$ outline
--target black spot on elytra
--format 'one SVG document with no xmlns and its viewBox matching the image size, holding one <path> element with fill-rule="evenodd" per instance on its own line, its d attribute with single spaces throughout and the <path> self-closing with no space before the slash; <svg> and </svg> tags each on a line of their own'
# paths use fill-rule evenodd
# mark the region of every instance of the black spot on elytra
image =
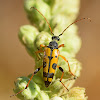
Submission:
<svg viewBox="0 0 100 100">
<path fill-rule="evenodd" d="M 57 64 L 55 63 L 53 63 L 52 68 L 55 69 L 56 69 Z"/>
<path fill-rule="evenodd" d="M 48 87 L 51 82 L 47 81 L 45 81 L 45 86 Z"/>
<path fill-rule="evenodd" d="M 43 73 L 43 77 L 47 77 L 48 75 L 48 73 L 44 72 Z"/>
<path fill-rule="evenodd" d="M 48 78 L 53 78 L 54 74 L 55 73 L 49 73 L 47 77 Z"/>
<path fill-rule="evenodd" d="M 57 58 L 57 56 L 54 57 Z"/>
<path fill-rule="evenodd" d="M 50 61 L 53 57 L 49 56 L 48 57 Z"/>
</svg>

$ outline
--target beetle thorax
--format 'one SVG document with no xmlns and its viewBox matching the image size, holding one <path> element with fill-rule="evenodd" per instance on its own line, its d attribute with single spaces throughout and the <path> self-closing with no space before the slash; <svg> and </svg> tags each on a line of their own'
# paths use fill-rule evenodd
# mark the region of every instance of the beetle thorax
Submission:
<svg viewBox="0 0 100 100">
<path fill-rule="evenodd" d="M 56 41 L 52 41 L 50 42 L 48 47 L 52 49 L 58 49 L 58 43 Z"/>
</svg>

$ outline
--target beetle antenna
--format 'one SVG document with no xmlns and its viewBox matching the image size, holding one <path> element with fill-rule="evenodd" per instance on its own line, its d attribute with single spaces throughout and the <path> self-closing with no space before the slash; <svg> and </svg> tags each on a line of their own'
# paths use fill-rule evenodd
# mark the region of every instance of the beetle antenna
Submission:
<svg viewBox="0 0 100 100">
<path fill-rule="evenodd" d="M 43 16 L 47 23 L 49 27 L 52 34 L 54 35 L 52 31 L 51 27 L 49 23 L 42 13 L 37 9 L 34 7 L 29 8 L 32 9 L 32 8 L 36 10 Z"/>
<path fill-rule="evenodd" d="M 65 28 L 61 34 L 58 36 L 61 36 L 66 30 L 67 29 L 73 24 L 79 22 L 79 21 L 87 19 L 91 22 L 91 19 L 89 18 L 82 18 L 78 20 L 77 20 L 71 24 L 66 28 Z"/>
<path fill-rule="evenodd" d="M 24 89 L 15 94 L 10 96 L 11 97 L 18 95 L 20 93 L 26 89 L 24 87 Z"/>
</svg>

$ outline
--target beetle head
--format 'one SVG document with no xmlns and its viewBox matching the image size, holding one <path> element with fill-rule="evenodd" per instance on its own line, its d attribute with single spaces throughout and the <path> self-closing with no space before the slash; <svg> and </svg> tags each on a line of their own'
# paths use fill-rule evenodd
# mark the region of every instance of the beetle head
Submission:
<svg viewBox="0 0 100 100">
<path fill-rule="evenodd" d="M 60 40 L 59 36 L 52 36 L 52 40 L 57 41 L 59 41 Z"/>
</svg>

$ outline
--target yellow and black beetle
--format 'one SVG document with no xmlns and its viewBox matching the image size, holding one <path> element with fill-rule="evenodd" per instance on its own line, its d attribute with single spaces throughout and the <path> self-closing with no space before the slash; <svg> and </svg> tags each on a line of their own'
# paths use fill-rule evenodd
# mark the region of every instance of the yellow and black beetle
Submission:
<svg viewBox="0 0 100 100">
<path fill-rule="evenodd" d="M 68 27 L 75 23 L 84 19 L 89 19 L 91 22 L 90 18 L 83 18 L 76 21 L 71 24 L 66 28 L 64 30 L 60 35 L 58 36 L 56 36 L 54 35 L 50 26 L 47 20 L 41 12 L 34 7 L 31 7 L 34 9 L 38 11 L 44 18 L 49 26 L 50 30 L 53 35 L 52 37 L 52 41 L 50 42 L 48 46 L 46 46 L 42 44 L 40 46 L 41 49 L 36 52 L 36 54 L 43 52 L 44 52 L 43 63 L 43 65 L 37 69 L 35 70 L 27 84 L 25 88 L 14 95 L 11 96 L 14 96 L 20 93 L 26 89 L 28 88 L 26 87 L 28 87 L 31 80 L 35 73 L 36 74 L 43 66 L 43 77 L 45 84 L 46 87 L 48 87 L 52 81 L 53 77 L 55 73 L 56 68 L 60 68 L 58 69 L 61 70 L 62 74 L 60 81 L 64 87 L 68 90 L 62 82 L 63 74 L 64 76 L 64 71 L 61 67 L 57 65 L 58 61 L 58 57 L 60 56 L 62 58 L 68 63 L 69 71 L 71 74 L 72 75 L 73 75 L 75 79 L 77 77 L 71 72 L 69 63 L 68 61 L 64 56 L 60 55 L 58 48 L 63 47 L 64 47 L 64 44 L 61 44 L 59 47 L 57 41 L 58 41 L 61 39 L 58 37 L 61 36 Z M 44 49 L 45 50 L 42 50 L 42 46 Z"/>
</svg>

